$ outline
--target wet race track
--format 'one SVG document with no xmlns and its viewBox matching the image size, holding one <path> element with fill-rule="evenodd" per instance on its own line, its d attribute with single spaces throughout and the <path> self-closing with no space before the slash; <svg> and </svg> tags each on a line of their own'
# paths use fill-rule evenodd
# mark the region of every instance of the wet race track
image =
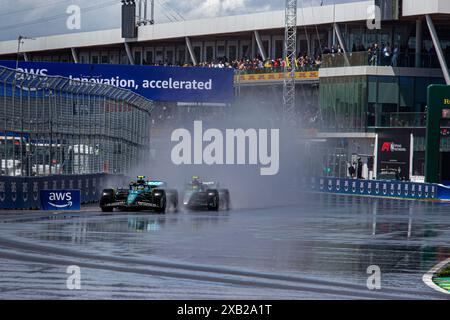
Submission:
<svg viewBox="0 0 450 320">
<path fill-rule="evenodd" d="M 422 276 L 433 266 L 450 255 L 450 205 L 408 201 L 380 200 L 343 196 L 315 195 L 295 206 L 234 210 L 227 212 L 181 212 L 162 215 L 147 212 L 103 214 L 94 206 L 84 208 L 81 213 L 65 214 L 52 214 L 38 211 L 14 212 L 0 212 L 0 299 L 50 298 L 61 299 L 242 299 L 407 299 L 416 298 L 447 299 L 446 295 L 433 290 L 423 283 Z M 81 267 L 81 290 L 67 290 L 67 266 L 75 265 Z M 367 287 L 367 267 L 377 265 L 381 270 L 381 290 L 370 291 Z"/>
</svg>

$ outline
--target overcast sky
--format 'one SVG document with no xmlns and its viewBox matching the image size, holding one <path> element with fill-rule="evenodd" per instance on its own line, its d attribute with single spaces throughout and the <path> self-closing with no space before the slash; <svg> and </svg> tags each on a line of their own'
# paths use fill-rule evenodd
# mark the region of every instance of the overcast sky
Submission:
<svg viewBox="0 0 450 320">
<path fill-rule="evenodd" d="M 34 37 L 47 35 L 115 28 L 120 27 L 120 5 L 121 0 L 0 0 L 0 40 L 6 40 L 17 39 L 19 35 Z M 171 21 L 239 14 L 269 10 L 282 9 L 286 0 L 155 0 L 155 19 L 157 23 Z M 65 26 L 69 16 L 66 12 L 69 5 L 78 5 L 81 9 L 81 30 L 70 30 Z M 350 2 L 356 2 L 361 0 L 299 0 L 299 5 L 305 6 Z"/>
</svg>

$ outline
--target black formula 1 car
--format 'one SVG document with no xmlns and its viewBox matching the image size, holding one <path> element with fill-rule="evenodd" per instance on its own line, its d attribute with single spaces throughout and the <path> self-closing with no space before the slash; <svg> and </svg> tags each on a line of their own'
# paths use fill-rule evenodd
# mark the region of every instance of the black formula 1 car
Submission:
<svg viewBox="0 0 450 320">
<path fill-rule="evenodd" d="M 215 182 L 203 182 L 197 177 L 193 177 L 192 181 L 189 183 L 187 185 L 184 192 L 183 204 L 186 209 L 191 210 L 208 210 L 212 211 L 225 210 L 230 210 L 230 194 L 228 189 L 219 189 L 219 183 Z"/>
<path fill-rule="evenodd" d="M 101 199 L 100 200 L 100 207 L 103 212 L 112 212 L 116 208 L 120 210 L 152 210 L 157 212 L 164 213 L 170 209 L 177 211 L 178 207 L 178 193 L 176 190 L 168 189 L 166 183 L 161 181 L 146 181 L 144 176 L 139 176 L 136 182 L 131 182 L 128 188 L 108 189 L 103 190 Z"/>
</svg>

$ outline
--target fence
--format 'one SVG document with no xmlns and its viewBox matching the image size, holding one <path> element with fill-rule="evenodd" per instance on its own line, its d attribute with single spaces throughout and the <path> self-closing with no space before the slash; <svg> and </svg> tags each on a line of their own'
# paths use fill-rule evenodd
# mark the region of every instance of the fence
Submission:
<svg viewBox="0 0 450 320">
<path fill-rule="evenodd" d="M 89 175 L 105 173 L 126 174 L 149 154 L 150 114 L 153 107 L 152 102 L 130 91 L 105 84 L 97 84 L 94 78 L 87 81 L 76 81 L 68 78 L 48 76 L 22 72 L 0 66 L 0 176 L 5 177 L 37 177 L 55 175 Z"/>
<path fill-rule="evenodd" d="M 0 209 L 35 209 L 40 208 L 40 190 L 46 190 L 50 189 L 54 190 L 73 189 L 81 190 L 81 203 L 97 202 L 101 196 L 101 192 L 104 188 L 122 186 L 128 179 L 127 177 L 120 175 L 94 174 L 92 175 L 51 176 L 47 177 L 2 177 L 0 180 Z"/>
</svg>

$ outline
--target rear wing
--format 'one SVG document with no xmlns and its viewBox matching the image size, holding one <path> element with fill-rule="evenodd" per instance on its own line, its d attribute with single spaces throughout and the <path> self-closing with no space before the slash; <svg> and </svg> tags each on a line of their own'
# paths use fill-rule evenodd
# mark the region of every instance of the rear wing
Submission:
<svg viewBox="0 0 450 320">
<path fill-rule="evenodd" d="M 217 188 L 219 187 L 219 183 L 218 182 L 214 182 L 210 181 L 212 182 L 202 182 L 203 185 L 209 187 L 213 187 Z"/>
<path fill-rule="evenodd" d="M 153 187 L 165 187 L 166 185 L 166 183 L 162 181 L 148 181 L 147 184 L 148 186 Z"/>
</svg>

